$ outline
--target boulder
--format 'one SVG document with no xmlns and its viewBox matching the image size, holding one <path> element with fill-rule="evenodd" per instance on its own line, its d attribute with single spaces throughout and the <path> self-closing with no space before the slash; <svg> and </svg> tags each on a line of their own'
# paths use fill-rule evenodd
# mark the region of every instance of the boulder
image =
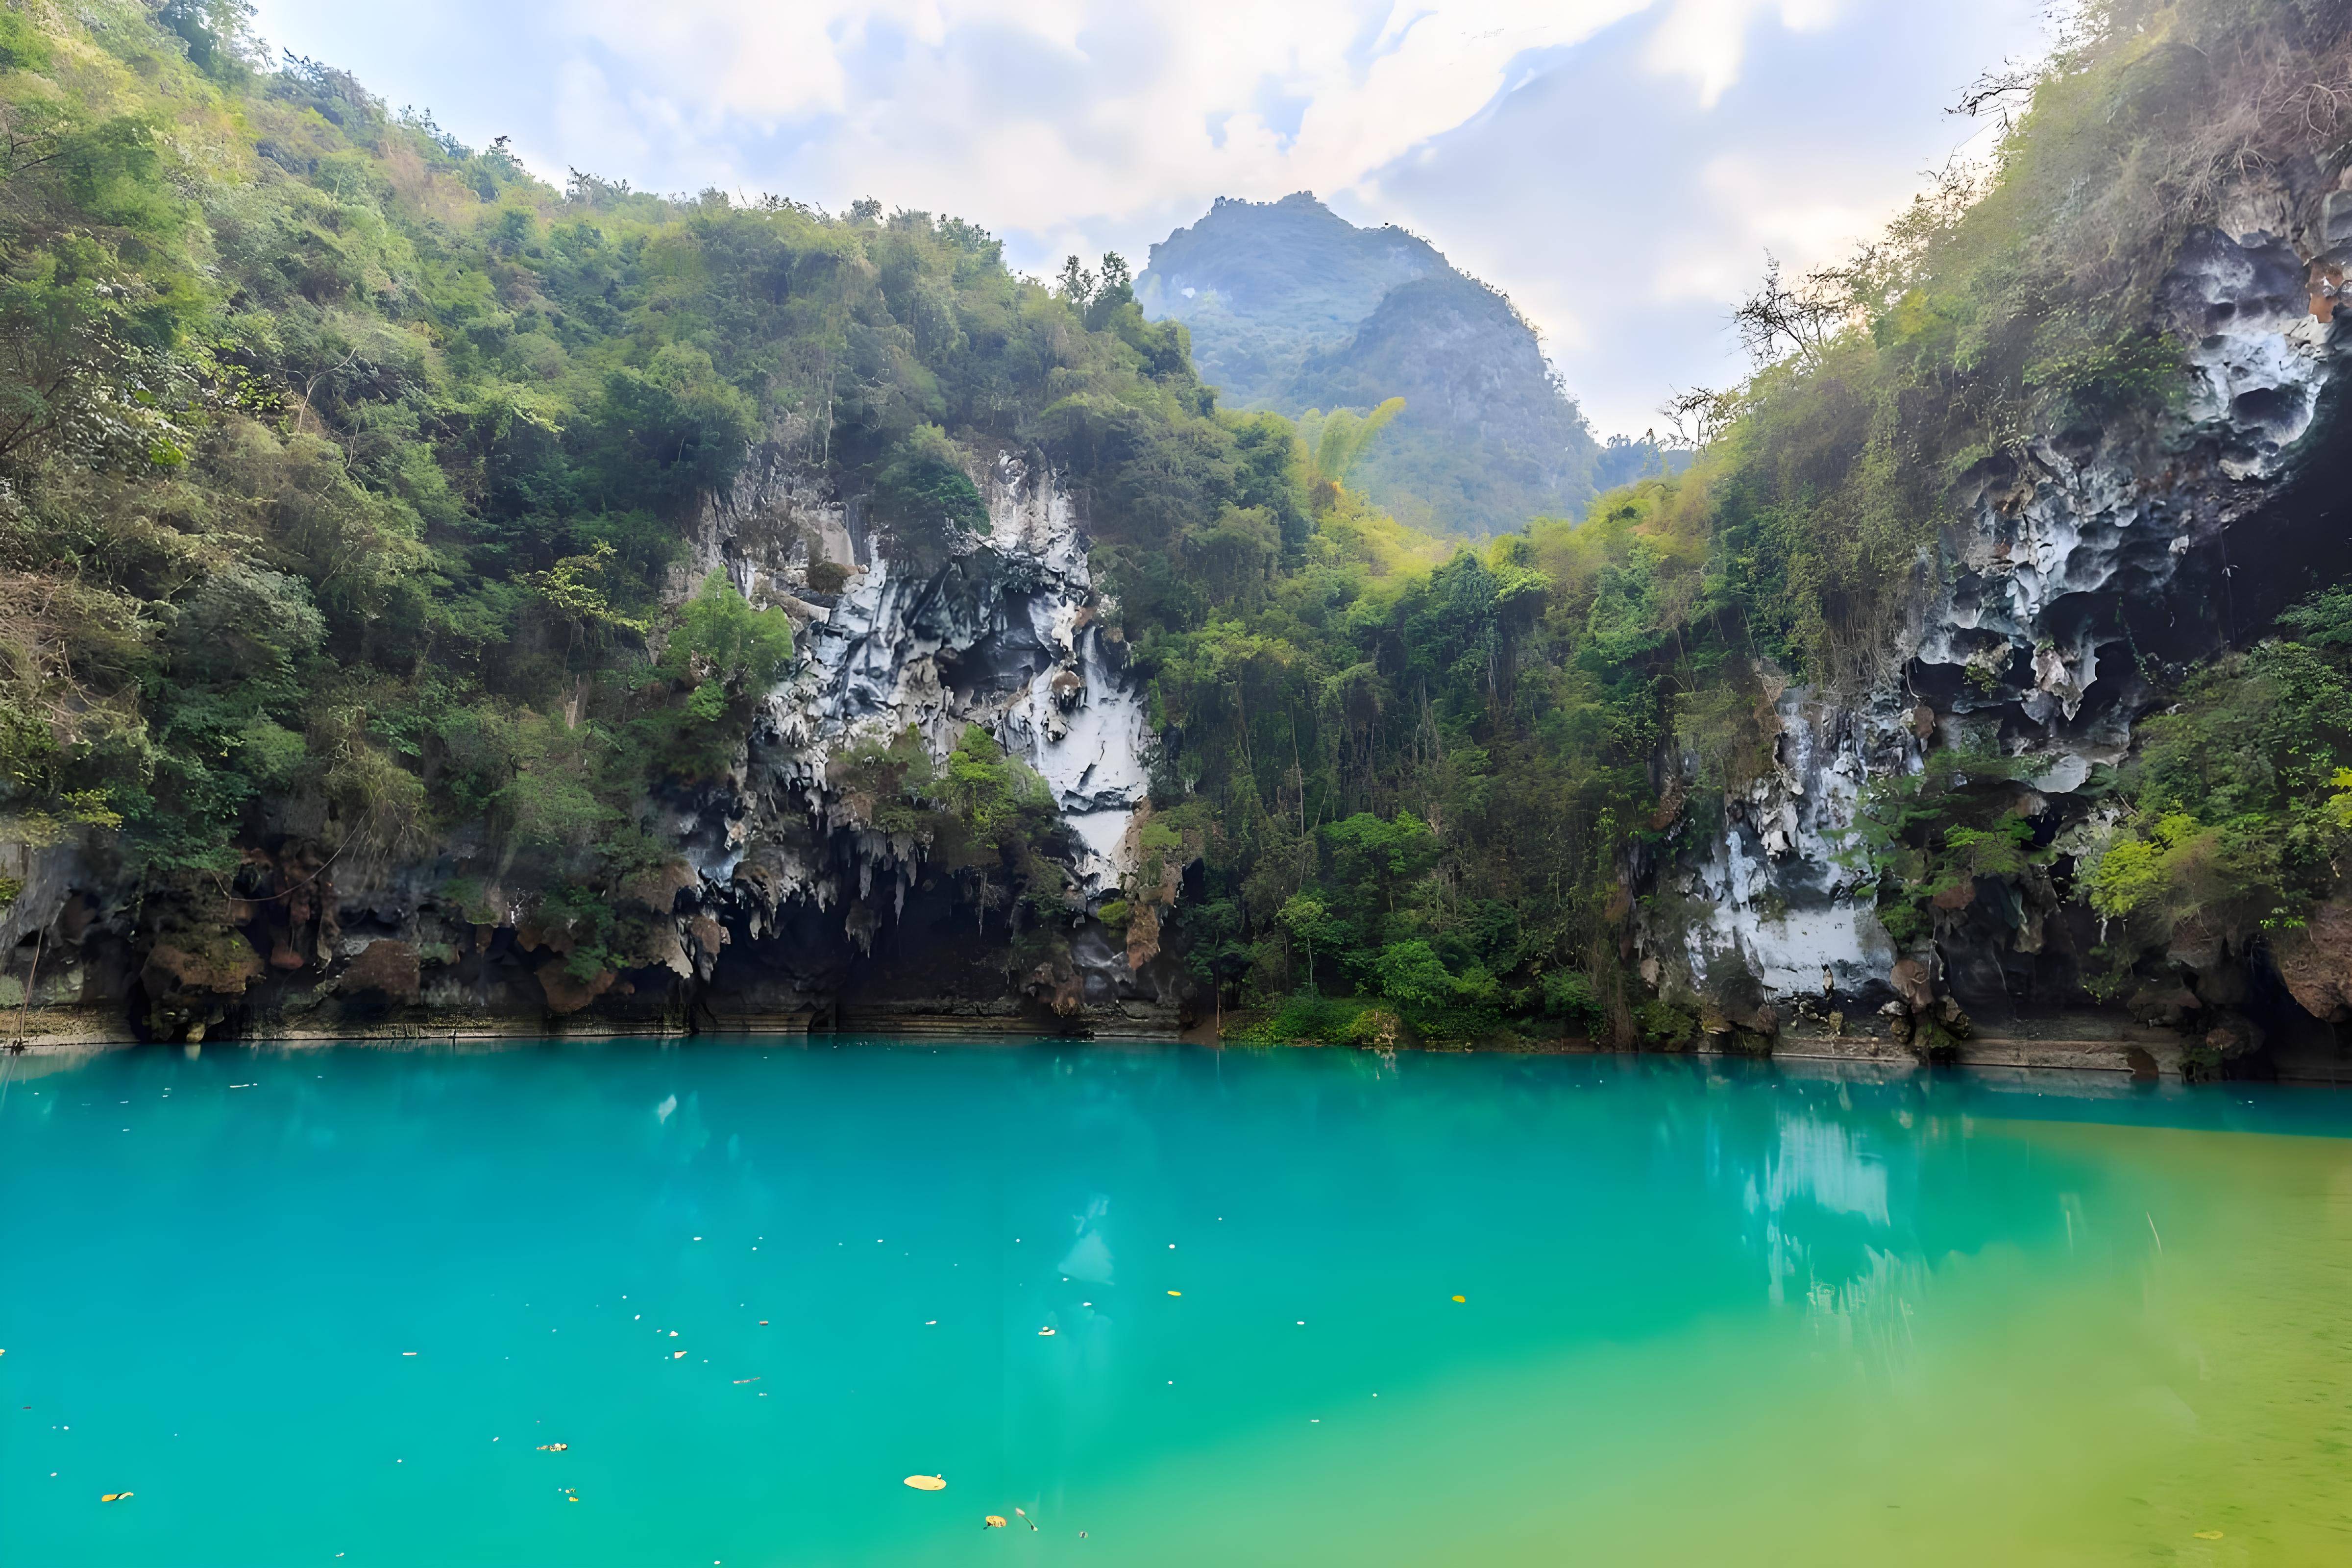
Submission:
<svg viewBox="0 0 2352 1568">
<path fill-rule="evenodd" d="M 2295 1001 L 2316 1018 L 2337 1023 L 2352 1021 L 2352 901 L 2334 898 L 2315 907 L 2303 926 L 2273 942 L 2273 956 L 2282 979 Z"/>
<path fill-rule="evenodd" d="M 722 948 L 731 940 L 730 932 L 714 918 L 707 914 L 697 914 L 687 922 L 687 933 L 693 942 L 697 957 L 706 973 L 718 958 Z"/>
<path fill-rule="evenodd" d="M 1067 964 L 1049 960 L 1037 964 L 1025 977 L 1023 987 L 1025 994 L 1048 1007 L 1057 1016 L 1070 1019 L 1084 1010 L 1084 987 L 1076 973 Z"/>
<path fill-rule="evenodd" d="M 2147 983 L 2136 988 L 2126 1000 L 2125 1005 L 2134 1018 L 2145 1025 L 2154 1027 L 2179 1027 L 2191 1016 L 2201 1010 L 2203 1003 L 2194 992 L 2175 983 Z"/>
<path fill-rule="evenodd" d="M 681 979 L 691 980 L 695 977 L 695 966 L 675 921 L 666 921 L 656 923 L 646 935 L 641 967 L 667 969 Z"/>
<path fill-rule="evenodd" d="M 2223 963 L 2226 953 L 2225 939 L 2220 931 L 2201 917 L 2192 915 L 2176 929 L 2167 945 L 2166 955 L 2170 962 L 2197 973 L 2217 969 Z"/>
<path fill-rule="evenodd" d="M 1906 958 L 1897 961 L 1892 967 L 1889 982 L 1895 991 L 1913 1011 L 1925 1011 L 1933 1002 L 1933 991 L 1929 968 L 1918 959 Z"/>
<path fill-rule="evenodd" d="M 658 913 L 667 914 L 674 910 L 678 895 L 699 887 L 699 875 L 683 859 L 675 858 L 657 866 L 635 873 L 622 880 L 617 890 L 621 900 L 638 903 Z"/>
<path fill-rule="evenodd" d="M 167 933 L 150 949 L 141 976 L 156 997 L 198 994 L 225 997 L 237 997 L 265 972 L 262 957 L 242 935 L 233 931 L 190 927 Z"/>
<path fill-rule="evenodd" d="M 534 971 L 546 997 L 549 1010 L 559 1016 L 572 1015 L 583 1009 L 612 987 L 617 978 L 616 973 L 608 969 L 599 971 L 588 980 L 581 981 L 571 974 L 563 959 L 555 957 L 541 964 Z"/>
<path fill-rule="evenodd" d="M 398 1004 L 414 1004 L 419 999 L 421 959 L 416 946 L 393 938 L 373 941 L 344 970 L 336 984 L 337 992 L 347 997 L 365 997 Z"/>
<path fill-rule="evenodd" d="M 1138 973 L 1160 952 L 1160 921 L 1158 910 L 1152 904 L 1139 902 L 1132 905 L 1126 935 L 1126 955 L 1130 973 Z"/>
</svg>

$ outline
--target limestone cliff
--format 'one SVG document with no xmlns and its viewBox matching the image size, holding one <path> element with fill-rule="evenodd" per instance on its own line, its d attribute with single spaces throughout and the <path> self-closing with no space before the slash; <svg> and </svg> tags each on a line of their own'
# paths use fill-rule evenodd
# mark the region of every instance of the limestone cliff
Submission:
<svg viewBox="0 0 2352 1568">
<path fill-rule="evenodd" d="M 133 1027 L 163 1037 L 501 1027 L 529 1032 L 558 1019 L 611 1027 L 794 1028 L 814 1022 L 1171 1032 L 1182 989 L 1174 962 L 1103 925 L 1095 911 L 1128 901 L 1152 740 L 1143 702 L 1093 583 L 1076 507 L 1052 476 L 1007 453 L 974 468 L 988 521 L 927 560 L 879 530 L 778 431 L 726 493 L 705 498 L 671 588 L 680 599 L 719 571 L 755 605 L 782 607 L 798 627 L 794 668 L 769 692 L 723 776 L 641 803 L 640 819 L 675 855 L 618 889 L 630 951 L 619 963 L 578 963 L 579 931 L 504 891 L 509 850 L 472 834 L 383 854 L 319 831 L 247 852 L 258 875 L 200 906 L 146 912 L 107 865 L 68 845 L 31 856 L 26 890 L 0 921 L 0 947 L 40 932 L 31 1002 L 68 1032 Z M 845 752 L 911 735 L 941 760 L 972 725 L 985 730 L 1051 790 L 1070 893 L 1059 917 L 1023 940 L 956 879 L 932 874 L 922 838 L 877 823 L 874 802 L 835 775 Z"/>
<path fill-rule="evenodd" d="M 1644 978 L 1695 1007 L 1719 1037 L 1763 1039 L 1792 1029 L 1947 1044 L 1973 1019 L 1996 1030 L 2086 1003 L 2083 970 L 2096 922 L 2062 887 L 2069 865 L 2102 826 L 2094 770 L 2129 755 L 2137 721 L 2188 666 L 2260 634 L 2281 608 L 2352 569 L 2352 539 L 2341 499 L 2352 459 L 2343 404 L 2352 342 L 2336 303 L 2352 252 L 2352 191 L 2243 193 L 2217 225 L 2189 232 L 2158 292 L 2160 323 L 2185 343 L 2190 385 L 2168 413 L 2118 426 L 2043 430 L 2021 460 L 1985 464 L 1966 480 L 1958 516 L 1920 562 L 1916 610 L 1882 679 L 1856 696 L 1805 689 L 1761 670 L 1772 756 L 1762 775 L 1725 801 L 1719 832 L 1685 828 L 1668 862 L 1645 872 L 1657 891 L 1638 939 Z M 1932 938 L 1899 950 L 1875 915 L 1855 831 L 1855 807 L 1869 781 L 1919 768 L 1934 745 L 1988 751 L 2020 763 L 2015 807 L 2058 852 L 2055 867 L 1958 890 Z M 2146 1022 L 2204 1028 L 2245 1001 L 2249 954 L 2218 950 L 2177 952 L 2189 990 Z"/>
</svg>

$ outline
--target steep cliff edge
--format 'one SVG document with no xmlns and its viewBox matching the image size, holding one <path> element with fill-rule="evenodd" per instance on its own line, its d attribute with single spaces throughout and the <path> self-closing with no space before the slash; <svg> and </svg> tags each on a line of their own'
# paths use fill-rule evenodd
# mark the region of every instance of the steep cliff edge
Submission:
<svg viewBox="0 0 2352 1568">
<path fill-rule="evenodd" d="M 13 282 L 0 296 L 0 997 L 11 1037 L 68 1027 L 168 1038 L 376 1030 L 698 1027 L 927 1016 L 1073 1030 L 1172 1027 L 1178 968 L 1158 940 L 1180 830 L 1149 820 L 1144 686 L 1129 649 L 1158 620 L 1122 618 L 1103 583 L 1146 603 L 1228 515 L 1306 517 L 1286 433 L 1223 420 L 1191 368 L 1181 328 L 1147 322 L 1129 298 L 1078 301 L 1011 270 L 995 238 L 966 219 L 860 203 L 838 216 L 782 198 L 657 197 L 585 174 L 552 189 L 497 144 L 475 150 L 331 65 L 264 51 L 239 8 L 93 4 L 0 11 L 0 248 Z"/>
<path fill-rule="evenodd" d="M 2277 942 L 2238 943 L 2183 931 L 2164 954 L 2179 979 L 2095 973 L 2103 923 L 2073 886 L 2116 820 L 2113 771 L 2133 755 L 2137 721 L 2172 700 L 2186 670 L 2258 638 L 2294 602 L 2352 574 L 2352 430 L 2344 407 L 2352 340 L 2337 300 L 2352 250 L 2352 191 L 2242 188 L 2219 224 L 2191 229 L 2157 289 L 2158 325 L 2184 345 L 2185 390 L 2163 413 L 2121 424 L 2043 428 L 2020 458 L 1984 463 L 1964 481 L 1959 516 L 1918 563 L 1922 586 L 1884 679 L 1847 700 L 1760 671 L 1770 764 L 1724 802 L 1719 829 L 1684 829 L 1650 881 L 1657 891 L 1637 937 L 1643 977 L 1726 1043 L 1779 1036 L 1838 1054 L 1898 1053 L 1999 1059 L 2021 1042 L 2091 1039 L 2101 1066 L 2131 1059 L 2209 1070 L 2269 1035 L 2273 1058 L 2327 1067 L 2338 1055 L 2326 1006 L 2300 1006 L 2314 985 L 2282 986 Z M 1931 900 L 1926 928 L 1889 933 L 1864 793 L 1923 773 L 1935 754 L 1981 759 L 1974 783 L 2030 829 L 2035 864 L 1963 878 Z M 2104 1004 L 2105 1024 L 2079 1016 Z"/>
<path fill-rule="evenodd" d="M 2137 0 L 2091 8 L 2042 70 L 1987 166 L 1938 185 L 1845 265 L 1768 284 L 1740 312 L 1759 361 L 1742 385 L 1677 403 L 1703 441 L 1687 466 L 1640 464 L 1593 506 L 1465 546 L 1413 532 L 1344 481 L 1368 425 L 1219 409 L 1176 321 L 1147 321 L 1115 258 L 1051 287 L 1012 274 L 985 230 L 929 213 L 651 197 L 583 175 L 558 193 L 315 63 L 194 56 L 127 0 L 10 26 L 0 82 L 8 140 L 0 394 L 30 415 L 0 435 L 0 994 L 22 1030 L 140 1028 L 152 1037 L 880 1025 L 1168 1031 L 1191 1011 L 1264 1038 L 1368 1045 L 1607 1044 L 2242 1072 L 2352 1071 L 2352 561 L 2347 561 L 2343 284 L 2352 230 L 2352 35 L 2311 0 Z M 1424 412 L 1481 411 L 1540 364 L 1502 303 L 1377 236 L 1387 262 L 1321 291 L 1353 335 L 1293 343 L 1304 369 L 1425 374 Z M 1365 237 L 1307 202 L 1280 212 L 1347 251 Z M 125 182 L 101 203 L 72 171 L 102 155 Z M 1272 251 L 1226 280 L 1276 277 Z"/>
<path fill-rule="evenodd" d="M 476 833 L 436 842 L 422 858 L 326 851 L 307 836 L 247 853 L 257 874 L 142 920 L 139 897 L 102 858 L 58 845 L 0 921 L 0 947 L 38 946 L 6 1003 L 39 1008 L 50 1031 L 107 1034 L 125 1023 L 165 1038 L 562 1027 L 732 1029 L 944 1026 L 1169 1034 L 1177 1028 L 1181 973 L 1149 938 L 1152 892 L 1135 886 L 1152 735 L 1120 642 L 1104 625 L 1071 495 L 1009 453 L 973 475 L 987 517 L 929 560 L 899 544 L 780 441 L 761 447 L 728 490 L 706 497 L 670 592 L 680 600 L 719 572 L 754 606 L 782 608 L 798 626 L 800 651 L 716 777 L 644 798 L 637 816 L 665 852 L 617 888 L 618 930 L 589 936 L 591 922 L 505 890 L 513 852 Z M 876 789 L 875 757 L 929 773 L 950 770 L 975 728 L 1020 766 L 1055 895 L 1020 901 L 934 860 L 940 824 L 908 795 Z"/>
<path fill-rule="evenodd" d="M 1121 901 L 1138 869 L 1135 827 L 1149 801 L 1150 724 L 1120 644 L 1105 627 L 1072 498 L 1051 477 L 1002 453 L 980 478 L 988 517 L 982 531 L 954 539 L 944 560 L 926 563 L 867 526 L 862 513 L 788 468 L 755 464 L 730 494 L 707 505 L 696 540 L 696 568 L 725 569 L 751 603 L 782 603 L 803 626 L 803 658 L 788 679 L 764 700 L 735 773 L 672 818 L 699 885 L 681 897 L 683 921 L 717 920 L 730 947 L 697 962 L 695 1005 L 719 1016 L 801 1010 L 875 1020 L 926 1015 L 996 1015 L 1080 1027 L 1172 1029 L 1177 992 L 1171 966 L 1113 941 L 1091 912 Z M 1062 931 L 1013 962 L 988 945 L 990 908 L 927 866 L 928 844 L 892 822 L 844 763 L 907 736 L 936 764 L 946 764 L 974 726 L 1034 773 L 1048 795 L 1066 879 Z"/>
</svg>

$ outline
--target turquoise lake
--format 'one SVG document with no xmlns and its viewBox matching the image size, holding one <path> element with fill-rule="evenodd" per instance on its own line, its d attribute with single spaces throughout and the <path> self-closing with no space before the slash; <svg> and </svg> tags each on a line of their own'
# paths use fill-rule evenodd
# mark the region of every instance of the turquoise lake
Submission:
<svg viewBox="0 0 2352 1568">
<path fill-rule="evenodd" d="M 929 1564 L 2312 1563 L 2352 1561 L 2352 1097 L 2319 1089 L 1934 1076 L 1892 1079 L 1682 1059 L 826 1041 L 463 1048 L 143 1051 L 13 1063 L 0 1112 L 0 1564 L 267 1568 L 286 1564 L 709 1565 Z"/>
</svg>

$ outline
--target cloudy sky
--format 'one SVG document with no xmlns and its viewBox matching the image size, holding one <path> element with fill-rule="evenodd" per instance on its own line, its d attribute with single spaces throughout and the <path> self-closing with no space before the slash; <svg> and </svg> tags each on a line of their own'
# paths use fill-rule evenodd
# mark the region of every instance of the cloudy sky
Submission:
<svg viewBox="0 0 2352 1568">
<path fill-rule="evenodd" d="M 2043 47 L 2040 0 L 258 0 L 258 27 L 269 43 L 352 69 L 394 105 L 424 108 L 472 145 L 506 133 L 526 163 L 557 182 L 572 167 L 656 190 L 776 193 L 838 210 L 858 197 L 969 217 L 1003 237 L 1014 265 L 1044 275 L 1066 254 L 1118 249 L 1140 268 L 1151 244 L 1225 194 L 1262 200 L 1308 188 L 1359 223 L 1402 223 L 1518 301 L 1600 432 L 1642 430 L 1670 389 L 1731 379 L 1740 369 L 1727 312 L 1772 253 L 1797 267 L 1838 256 L 1891 216 L 1975 131 L 1944 111 L 1978 71 Z"/>
</svg>

